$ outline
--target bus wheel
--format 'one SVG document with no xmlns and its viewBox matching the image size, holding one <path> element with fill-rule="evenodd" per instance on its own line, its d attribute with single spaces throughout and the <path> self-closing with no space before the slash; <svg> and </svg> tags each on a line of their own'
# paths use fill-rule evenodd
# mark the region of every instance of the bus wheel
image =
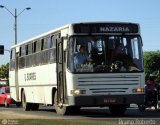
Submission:
<svg viewBox="0 0 160 125">
<path fill-rule="evenodd" d="M 127 108 L 127 106 L 125 105 L 113 105 L 109 106 L 109 108 L 110 112 L 114 115 L 119 116 L 124 114 Z"/>
<path fill-rule="evenodd" d="M 54 96 L 54 106 L 57 114 L 60 115 L 64 115 L 68 114 L 68 109 L 67 111 L 68 107 L 63 105 L 59 105 L 57 102 L 57 90 Z"/>
<path fill-rule="evenodd" d="M 28 111 L 32 108 L 31 107 L 30 103 L 27 103 L 26 100 L 25 92 L 23 90 L 22 95 L 22 106 L 24 111 Z"/>
<path fill-rule="evenodd" d="M 154 106 L 156 111 L 159 111 L 159 106 L 157 102 Z"/>
</svg>

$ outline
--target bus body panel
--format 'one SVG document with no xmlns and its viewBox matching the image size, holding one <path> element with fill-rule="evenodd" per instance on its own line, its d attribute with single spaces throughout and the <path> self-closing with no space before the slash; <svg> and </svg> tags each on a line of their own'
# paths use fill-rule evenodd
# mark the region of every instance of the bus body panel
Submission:
<svg viewBox="0 0 160 125">
<path fill-rule="evenodd" d="M 116 98 L 121 95 L 121 96 L 126 97 L 126 102 L 128 103 L 134 103 L 139 102 L 137 103 L 142 103 L 144 99 L 144 95 L 141 93 L 137 93 L 133 92 L 134 89 L 139 88 L 143 88 L 144 78 L 144 73 L 138 73 L 140 74 L 133 73 L 135 74 L 120 73 L 112 74 L 114 73 L 102 74 L 94 74 L 96 73 L 88 74 L 72 74 L 68 72 L 67 71 L 67 76 L 71 79 L 67 79 L 68 88 L 67 90 L 70 101 L 70 104 L 68 105 L 76 105 L 77 103 L 73 101 L 77 99 L 75 98 L 78 98 L 78 100 L 85 100 L 83 101 L 79 101 L 83 103 L 80 104 L 82 104 L 87 101 L 90 105 L 90 102 L 86 100 L 89 98 L 99 98 L 100 96 L 104 97 L 100 99 L 109 97 L 112 98 Z M 71 94 L 72 89 L 73 90 L 82 90 L 86 92 L 84 93 L 79 95 L 75 95 Z M 117 100 L 116 104 L 121 103 L 120 98 L 119 100 L 118 98 L 119 102 Z M 108 105 L 109 103 L 105 102 L 107 103 L 100 104 L 103 105 Z M 137 99 L 137 96 L 139 100 L 135 99 L 135 96 Z M 85 103 L 86 105 L 88 104 L 86 103 Z"/>
<path fill-rule="evenodd" d="M 47 65 L 33 67 L 31 68 L 20 69 L 18 73 L 19 79 L 18 78 L 19 84 L 19 92 L 21 92 L 22 88 L 25 92 L 27 101 L 29 102 L 42 103 L 51 104 L 52 102 L 52 88 L 55 87 L 56 87 L 56 67 L 55 69 L 56 65 L 55 63 Z M 16 99 L 15 84 L 12 82 L 10 82 L 11 90 L 13 99 L 14 98 L 17 102 L 18 100 Z M 13 71 L 11 72 L 10 73 L 10 81 L 14 81 L 14 71 Z M 21 97 L 21 93 L 19 93 L 20 98 Z"/>
</svg>

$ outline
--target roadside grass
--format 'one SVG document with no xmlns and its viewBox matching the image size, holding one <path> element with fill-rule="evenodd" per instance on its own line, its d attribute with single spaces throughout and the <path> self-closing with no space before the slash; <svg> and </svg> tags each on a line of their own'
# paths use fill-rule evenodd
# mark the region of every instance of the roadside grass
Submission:
<svg viewBox="0 0 160 125">
<path fill-rule="evenodd" d="M 115 122 L 112 118 L 112 120 L 107 119 L 107 120 L 91 119 L 87 120 L 89 119 L 85 120 L 75 119 L 52 119 L 54 120 L 48 119 L 36 119 L 38 120 L 32 119 L 23 119 L 25 120 L 19 119 L 20 120 L 10 119 L 12 120 L 8 120 L 8 125 L 14 125 L 12 124 L 17 125 L 116 125 L 118 124 L 118 120 L 116 121 L 115 119 Z"/>
</svg>

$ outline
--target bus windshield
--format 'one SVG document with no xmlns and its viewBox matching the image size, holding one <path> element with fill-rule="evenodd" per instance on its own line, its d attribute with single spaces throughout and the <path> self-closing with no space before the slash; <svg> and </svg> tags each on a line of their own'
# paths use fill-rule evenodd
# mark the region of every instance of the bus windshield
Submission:
<svg viewBox="0 0 160 125">
<path fill-rule="evenodd" d="M 103 72 L 139 72 L 143 71 L 143 65 L 142 48 L 142 44 L 141 37 L 137 35 L 112 35 L 108 36 L 74 36 L 70 37 L 69 43 L 68 46 L 68 61 L 67 66 L 70 71 L 75 73 L 88 72 L 94 72 L 94 73 L 98 72 L 102 73 Z"/>
</svg>

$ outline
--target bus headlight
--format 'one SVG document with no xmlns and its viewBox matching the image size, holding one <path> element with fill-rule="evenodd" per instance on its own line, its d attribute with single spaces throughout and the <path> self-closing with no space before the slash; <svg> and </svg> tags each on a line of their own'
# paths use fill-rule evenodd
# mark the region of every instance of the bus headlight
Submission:
<svg viewBox="0 0 160 125">
<path fill-rule="evenodd" d="M 82 94 L 86 94 L 86 90 L 81 90 L 75 89 L 77 90 L 71 90 L 71 94 L 76 95 Z"/>
<path fill-rule="evenodd" d="M 136 88 L 132 90 L 134 93 L 143 93 L 144 92 L 144 88 Z"/>
</svg>

